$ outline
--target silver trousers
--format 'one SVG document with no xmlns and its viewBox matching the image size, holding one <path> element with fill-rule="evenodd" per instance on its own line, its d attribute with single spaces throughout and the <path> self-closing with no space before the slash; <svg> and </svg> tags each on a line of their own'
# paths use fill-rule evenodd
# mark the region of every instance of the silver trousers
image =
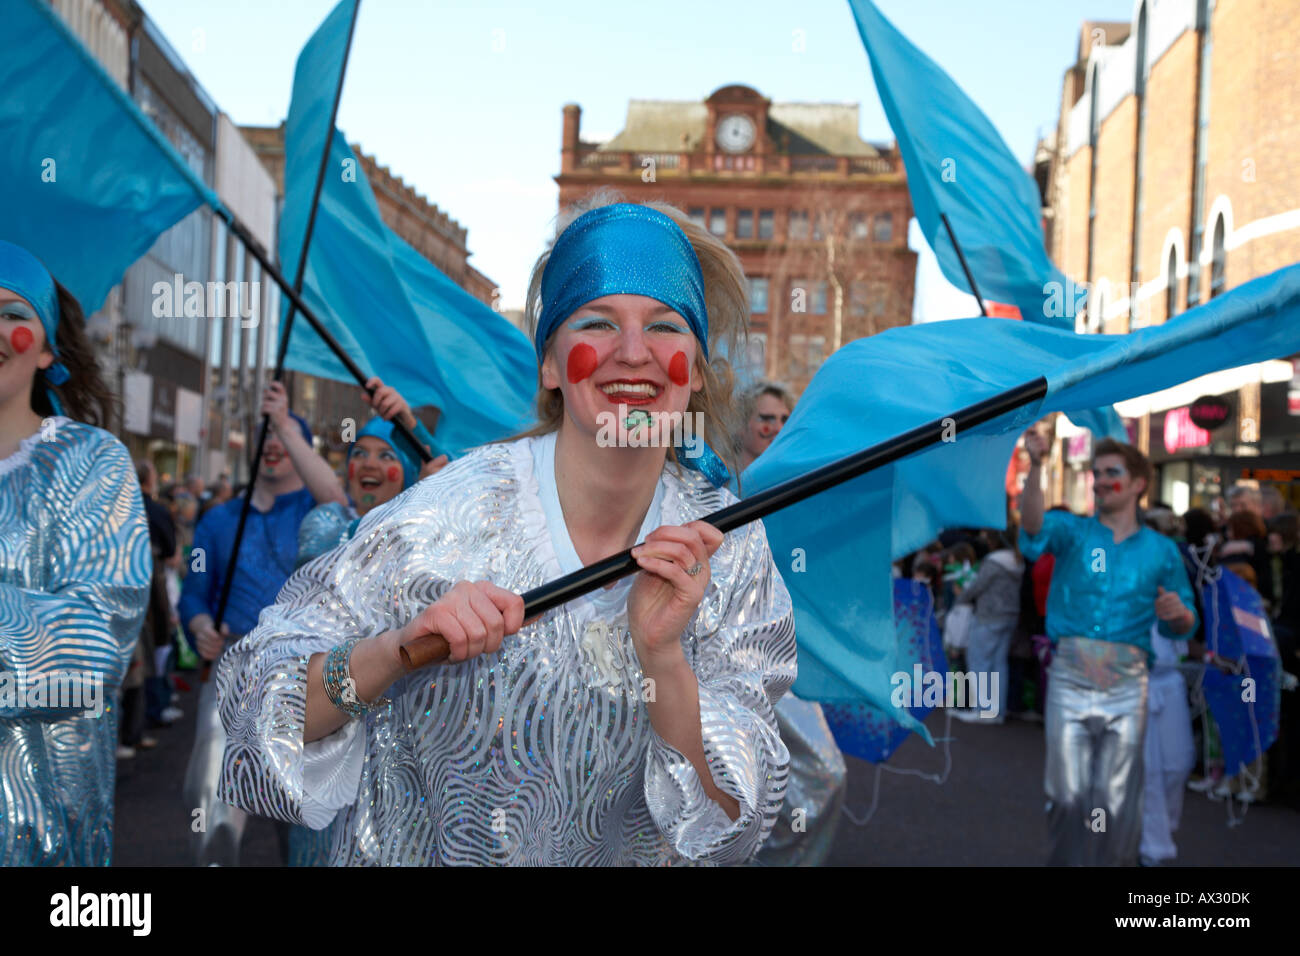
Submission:
<svg viewBox="0 0 1300 956">
<path fill-rule="evenodd" d="M 217 796 L 218 783 L 221 776 L 226 737 L 217 706 L 217 683 L 214 666 L 210 679 L 201 685 L 197 716 L 196 737 L 185 779 L 183 795 L 191 814 L 191 853 L 196 866 L 238 866 L 241 841 L 248 817 L 245 812 L 219 800 Z"/>
<path fill-rule="evenodd" d="M 1049 835 L 1049 865 L 1136 865 L 1142 829 L 1143 760 L 1147 710 L 1148 678 L 1145 652 L 1136 646 L 1083 638 L 1062 638 L 1057 644 L 1049 672 L 1045 719 L 1046 751 L 1045 781 Z"/>
</svg>

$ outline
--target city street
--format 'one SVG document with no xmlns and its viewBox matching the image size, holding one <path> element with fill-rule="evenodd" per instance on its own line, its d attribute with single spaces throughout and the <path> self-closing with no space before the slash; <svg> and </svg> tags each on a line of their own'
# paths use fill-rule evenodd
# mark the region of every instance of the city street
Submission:
<svg viewBox="0 0 1300 956">
<path fill-rule="evenodd" d="M 829 864 L 844 866 L 1037 866 L 1047 853 L 1042 791 L 1043 741 L 1041 725 L 1012 721 L 1002 726 L 983 727 L 952 721 L 949 745 L 952 764 L 947 781 L 941 786 L 915 775 L 880 773 L 878 806 L 870 820 L 860 827 L 847 817 L 841 820 Z M 119 764 L 114 859 L 115 866 L 188 866 L 189 809 L 182 805 L 181 786 L 193 736 L 193 720 L 197 696 L 197 674 L 189 674 L 194 690 L 181 696 L 185 718 L 172 729 L 154 731 L 159 747 Z M 1262 805 L 1251 807 L 1241 825 L 1229 827 L 1226 805 L 1188 791 L 1178 840 L 1179 866 L 1295 866 L 1300 839 L 1300 813 L 1286 807 Z M 940 775 L 944 766 L 944 716 L 936 713 L 926 723 L 937 742 L 933 751 L 915 735 L 893 756 L 891 766 Z M 267 820 L 251 818 L 243 844 L 243 862 L 251 867 L 279 864 L 275 827 Z M 849 757 L 848 811 L 862 820 L 870 809 L 877 771 L 872 765 Z"/>
</svg>

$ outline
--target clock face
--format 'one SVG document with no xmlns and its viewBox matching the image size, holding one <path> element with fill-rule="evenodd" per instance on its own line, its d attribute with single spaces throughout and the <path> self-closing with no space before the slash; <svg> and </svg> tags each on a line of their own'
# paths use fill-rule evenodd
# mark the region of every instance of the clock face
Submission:
<svg viewBox="0 0 1300 956">
<path fill-rule="evenodd" d="M 716 128 L 716 141 L 721 148 L 729 152 L 736 153 L 747 151 L 753 144 L 756 137 L 756 131 L 754 123 L 749 117 L 743 114 L 732 114 L 720 119 Z"/>
</svg>

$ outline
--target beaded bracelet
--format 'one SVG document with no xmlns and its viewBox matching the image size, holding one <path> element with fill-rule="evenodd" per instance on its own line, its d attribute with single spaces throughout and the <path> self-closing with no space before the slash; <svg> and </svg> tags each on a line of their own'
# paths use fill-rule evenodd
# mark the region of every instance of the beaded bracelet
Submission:
<svg viewBox="0 0 1300 956">
<path fill-rule="evenodd" d="M 369 711 L 390 704 L 390 699 L 383 697 L 369 704 L 359 699 L 355 682 L 350 673 L 350 657 L 353 649 L 360 639 L 352 638 L 332 648 L 326 658 L 323 670 L 323 681 L 326 693 L 333 705 L 353 717 L 360 717 Z"/>
</svg>

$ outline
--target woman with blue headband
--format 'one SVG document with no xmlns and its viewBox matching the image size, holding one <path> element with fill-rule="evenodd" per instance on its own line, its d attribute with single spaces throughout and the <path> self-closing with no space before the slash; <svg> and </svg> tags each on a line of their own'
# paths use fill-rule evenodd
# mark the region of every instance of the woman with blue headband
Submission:
<svg viewBox="0 0 1300 956">
<path fill-rule="evenodd" d="M 419 453 L 395 427 L 394 422 L 400 420 L 410 428 L 414 436 L 431 454 L 435 447 L 434 439 L 397 390 L 373 376 L 366 385 L 375 389 L 374 396 L 363 390 L 362 398 L 380 413 L 362 427 L 347 452 L 345 490 L 349 499 L 346 505 L 335 502 L 320 505 L 307 514 L 299 528 L 299 548 L 297 564 L 302 565 L 350 539 L 361 519 L 373 509 L 388 502 L 421 479 L 437 472 L 449 462 L 445 453 L 422 465 Z"/>
<path fill-rule="evenodd" d="M 319 829 L 340 820 L 330 859 L 335 865 L 650 865 L 688 862 L 739 863 L 751 859 L 771 829 L 783 797 L 789 755 L 777 732 L 772 706 L 796 677 L 792 606 L 759 522 L 724 536 L 700 519 L 732 501 L 725 464 L 708 446 L 728 447 L 731 375 L 723 354 L 734 354 L 748 315 L 743 274 L 733 252 L 673 208 L 615 203 L 592 207 L 565 227 L 534 271 L 527 311 L 539 358 L 539 425 L 523 437 L 477 448 L 363 519 L 351 541 L 299 570 L 253 632 L 224 658 L 219 672 L 227 736 L 223 798 L 249 811 Z M 520 593 L 633 545 L 642 572 L 524 623 Z M 446 662 L 405 674 L 398 648 L 427 633 L 442 634 L 452 649 Z"/>
<path fill-rule="evenodd" d="M 81 307 L 29 251 L 0 240 L 0 866 L 33 865 L 107 866 L 111 855 L 119 687 L 131 660 L 150 592 L 152 557 L 141 492 L 126 447 L 98 425 L 105 424 L 111 400 L 84 334 Z"/>
</svg>

